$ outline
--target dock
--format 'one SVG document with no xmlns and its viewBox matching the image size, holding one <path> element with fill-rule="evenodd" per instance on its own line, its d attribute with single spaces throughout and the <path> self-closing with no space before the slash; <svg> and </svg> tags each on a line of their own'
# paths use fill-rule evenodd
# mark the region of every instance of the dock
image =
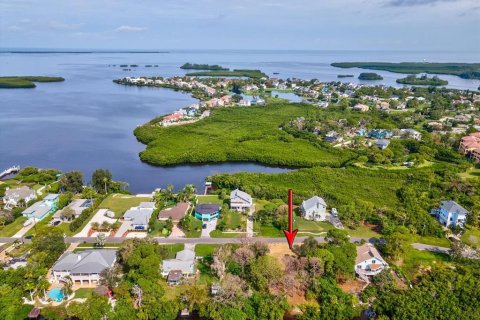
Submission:
<svg viewBox="0 0 480 320">
<path fill-rule="evenodd" d="M 6 176 L 16 173 L 18 173 L 20 170 L 21 169 L 20 166 L 13 166 L 1 172 L 0 173 L 0 179 Z"/>
</svg>

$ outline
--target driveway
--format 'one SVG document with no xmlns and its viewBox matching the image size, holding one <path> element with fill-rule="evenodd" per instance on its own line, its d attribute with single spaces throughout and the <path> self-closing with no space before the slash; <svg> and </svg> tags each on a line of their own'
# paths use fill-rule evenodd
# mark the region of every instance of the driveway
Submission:
<svg viewBox="0 0 480 320">
<path fill-rule="evenodd" d="M 344 229 L 344 227 L 342 223 L 338 217 L 336 217 L 329 213 L 327 213 L 326 220 L 330 222 L 335 228 L 340 229 Z"/>
<path fill-rule="evenodd" d="M 31 228 L 33 228 L 36 223 L 37 222 L 32 222 L 31 224 L 25 227 L 22 227 L 16 234 L 11 237 L 15 238 L 20 238 L 24 236 Z"/>
<path fill-rule="evenodd" d="M 132 229 L 132 222 L 130 221 L 123 221 L 120 227 L 115 234 L 115 237 L 122 237 L 125 232 Z"/>
<path fill-rule="evenodd" d="M 172 231 L 169 237 L 170 238 L 183 238 L 185 237 L 185 233 L 178 227 L 177 223 L 174 223 L 173 226 Z"/>
<path fill-rule="evenodd" d="M 246 229 L 247 234 L 247 238 L 251 238 L 254 236 L 253 223 L 253 214 L 255 210 L 255 205 L 252 205 L 249 212 L 247 216 Z"/>
<path fill-rule="evenodd" d="M 209 222 L 202 222 L 207 225 L 205 229 L 203 229 L 203 223 L 202 225 L 202 229 L 201 238 L 210 238 L 210 232 L 211 232 L 216 229 L 217 219 L 215 219 Z"/>
<path fill-rule="evenodd" d="M 118 220 L 116 219 L 110 218 L 104 215 L 109 210 L 105 209 L 99 209 L 97 212 L 82 230 L 73 237 L 88 237 L 88 233 L 90 229 L 93 222 L 97 222 L 100 224 L 105 221 L 106 221 L 111 224 L 116 222 Z"/>
</svg>

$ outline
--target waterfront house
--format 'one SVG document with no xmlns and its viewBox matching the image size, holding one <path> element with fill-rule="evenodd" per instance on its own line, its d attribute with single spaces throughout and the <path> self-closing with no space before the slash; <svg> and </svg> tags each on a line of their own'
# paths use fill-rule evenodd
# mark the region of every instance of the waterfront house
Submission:
<svg viewBox="0 0 480 320">
<path fill-rule="evenodd" d="M 64 216 L 63 215 L 64 209 L 68 208 L 73 210 L 74 216 L 73 218 L 77 218 L 83 211 L 84 210 L 92 206 L 93 202 L 93 200 L 87 199 L 77 199 L 75 200 L 74 200 L 64 208 L 63 209 L 58 211 L 54 214 L 53 219 L 60 220 L 66 220 Z"/>
<path fill-rule="evenodd" d="M 308 219 L 306 220 L 322 221 L 326 219 L 326 211 L 327 205 L 322 197 L 315 196 L 302 202 L 300 209 L 303 218 Z"/>
<path fill-rule="evenodd" d="M 7 188 L 5 192 L 5 196 L 3 198 L 3 203 L 5 204 L 5 208 L 7 209 L 12 208 L 17 206 L 19 201 L 22 200 L 26 203 L 36 198 L 35 191 L 30 188 L 27 186 L 23 186 L 18 188 L 13 189 L 9 189 Z"/>
<path fill-rule="evenodd" d="M 375 144 L 376 144 L 376 145 L 380 150 L 384 150 L 385 149 L 389 146 L 390 142 L 389 140 L 384 139 L 381 139 L 377 140 Z"/>
<path fill-rule="evenodd" d="M 182 119 L 183 118 L 183 114 L 179 113 L 180 112 L 176 112 L 174 113 L 163 117 L 162 122 L 163 125 L 167 125 L 178 121 Z"/>
<path fill-rule="evenodd" d="M 43 200 L 35 203 L 31 206 L 24 210 L 22 213 L 23 216 L 29 219 L 33 219 L 33 221 L 40 221 L 46 217 L 49 214 L 57 210 L 58 204 L 58 200 L 59 194 L 48 194 Z"/>
<path fill-rule="evenodd" d="M 357 254 L 355 262 L 355 271 L 358 275 L 363 276 L 373 276 L 379 273 L 383 270 L 388 267 L 388 265 L 373 244 L 366 243 L 356 248 Z"/>
<path fill-rule="evenodd" d="M 167 277 L 171 271 L 180 271 L 183 277 L 187 277 L 194 274 L 195 268 L 195 255 L 194 251 L 187 249 L 177 252 L 175 259 L 167 259 L 163 260 L 162 265 L 162 276 Z"/>
<path fill-rule="evenodd" d="M 377 139 L 387 139 L 392 137 L 393 136 L 393 132 L 387 130 L 381 129 L 375 129 L 368 132 L 367 137 Z"/>
<path fill-rule="evenodd" d="M 149 222 L 155 208 L 155 202 L 141 202 L 138 207 L 133 207 L 126 211 L 123 217 L 124 220 L 131 221 L 133 231 L 134 230 L 147 230 Z"/>
<path fill-rule="evenodd" d="M 185 216 L 187 212 L 190 207 L 190 204 L 186 202 L 179 202 L 172 208 L 165 209 L 159 212 L 158 216 L 158 220 L 167 220 L 171 218 L 173 222 L 178 222 Z"/>
<path fill-rule="evenodd" d="M 76 252 L 67 252 L 62 255 L 52 267 L 52 281 L 57 282 L 64 281 L 65 277 L 69 276 L 72 280 L 75 283 L 83 285 L 84 283 L 93 284 L 98 284 L 100 277 L 100 273 L 105 269 L 113 267 L 116 261 L 117 251 L 109 249 L 97 249 L 93 250 L 87 250 Z"/>
<path fill-rule="evenodd" d="M 242 191 L 238 189 L 236 189 L 231 192 L 230 197 L 230 207 L 231 209 L 236 211 L 241 212 L 249 211 L 253 204 L 253 200 L 251 196 L 245 192 Z"/>
<path fill-rule="evenodd" d="M 454 201 L 442 201 L 440 207 L 431 210 L 431 214 L 434 215 L 441 224 L 446 227 L 455 226 L 463 227 L 465 223 L 467 214 L 469 213 L 467 210 Z"/>
<path fill-rule="evenodd" d="M 213 204 L 205 203 L 203 204 L 198 204 L 195 208 L 195 218 L 205 222 L 211 221 L 219 217 L 220 213 L 221 206 L 217 204 Z"/>
</svg>

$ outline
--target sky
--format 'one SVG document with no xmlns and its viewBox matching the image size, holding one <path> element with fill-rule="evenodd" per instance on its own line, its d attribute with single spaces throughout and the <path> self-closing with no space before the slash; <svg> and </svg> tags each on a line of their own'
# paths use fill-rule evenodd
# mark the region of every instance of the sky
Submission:
<svg viewBox="0 0 480 320">
<path fill-rule="evenodd" d="M 480 52 L 480 0 L 0 0 L 0 48 L 59 48 L 82 49 L 229 49 L 344 50 L 416 50 Z"/>
</svg>

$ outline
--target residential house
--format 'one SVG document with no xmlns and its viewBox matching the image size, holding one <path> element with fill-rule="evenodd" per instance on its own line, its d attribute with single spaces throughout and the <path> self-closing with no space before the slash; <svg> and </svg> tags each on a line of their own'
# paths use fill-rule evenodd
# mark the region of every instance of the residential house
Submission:
<svg viewBox="0 0 480 320">
<path fill-rule="evenodd" d="M 170 217 L 172 220 L 172 222 L 178 222 L 185 216 L 187 212 L 190 207 L 190 204 L 186 202 L 179 202 L 172 208 L 165 209 L 159 212 L 158 216 L 158 220 L 168 220 Z"/>
<path fill-rule="evenodd" d="M 251 102 L 251 104 L 261 105 L 265 104 L 265 100 L 262 98 L 258 97 L 254 97 Z"/>
<path fill-rule="evenodd" d="M 459 151 L 461 152 L 472 159 L 477 162 L 480 162 L 480 132 L 476 132 L 469 135 L 462 138 L 461 138 L 459 146 Z"/>
<path fill-rule="evenodd" d="M 446 227 L 455 226 L 463 227 L 465 223 L 467 214 L 469 213 L 467 210 L 454 201 L 442 201 L 440 207 L 431 210 L 431 214 L 434 215 L 441 224 Z"/>
<path fill-rule="evenodd" d="M 383 139 L 378 139 L 375 143 L 375 144 L 380 150 L 384 150 L 385 149 L 389 146 L 390 142 L 389 140 Z"/>
<path fill-rule="evenodd" d="M 343 137 L 339 135 L 336 131 L 329 131 L 325 136 L 325 141 L 329 142 L 330 143 L 334 143 L 341 142 L 343 141 Z"/>
<path fill-rule="evenodd" d="M 302 202 L 300 209 L 303 217 L 308 220 L 321 221 L 326 220 L 326 211 L 327 205 L 322 197 L 315 196 Z"/>
<path fill-rule="evenodd" d="M 363 276 L 373 276 L 379 273 L 386 268 L 388 268 L 388 265 L 373 244 L 367 243 L 356 247 L 357 254 L 355 262 L 355 271 L 358 275 Z"/>
<path fill-rule="evenodd" d="M 249 211 L 253 204 L 253 200 L 251 196 L 245 192 L 242 191 L 238 189 L 236 189 L 231 192 L 230 197 L 230 207 L 231 209 L 236 211 L 241 212 Z"/>
<path fill-rule="evenodd" d="M 64 209 L 68 208 L 73 210 L 74 216 L 73 218 L 77 218 L 83 211 L 84 210 L 91 207 L 93 203 L 93 200 L 87 199 L 78 199 L 74 200 L 64 208 L 61 210 L 59 210 L 54 214 L 53 219 L 60 220 L 66 220 L 63 215 Z"/>
<path fill-rule="evenodd" d="M 52 267 L 52 281 L 57 282 L 63 281 L 68 275 L 74 283 L 80 283 L 82 286 L 84 283 L 93 284 L 97 284 L 100 279 L 100 275 L 103 270 L 113 267 L 116 261 L 117 254 L 117 250 L 105 249 L 96 249 L 92 250 L 87 250 L 76 252 L 67 252 L 62 255 Z"/>
<path fill-rule="evenodd" d="M 155 202 L 142 202 L 139 206 L 133 207 L 126 211 L 123 217 L 124 220 L 131 221 L 133 231 L 134 230 L 147 230 L 149 222 L 155 208 Z"/>
<path fill-rule="evenodd" d="M 251 101 L 247 99 L 243 99 L 239 101 L 238 104 L 240 106 L 251 106 Z"/>
<path fill-rule="evenodd" d="M 393 136 L 393 132 L 387 130 L 381 129 L 375 129 L 368 132 L 367 137 L 371 138 L 380 139 L 387 139 L 392 137 Z"/>
<path fill-rule="evenodd" d="M 36 197 L 35 191 L 30 188 L 27 186 L 23 186 L 18 188 L 13 189 L 9 189 L 7 188 L 5 192 L 5 196 L 3 198 L 3 203 L 5 204 L 5 208 L 7 209 L 12 208 L 17 206 L 20 200 L 24 200 L 25 204 L 32 200 L 34 200 Z"/>
<path fill-rule="evenodd" d="M 194 274 L 195 268 L 195 252 L 189 249 L 185 249 L 178 252 L 174 259 L 167 259 L 163 260 L 162 265 L 162 274 L 165 278 L 169 275 L 171 271 L 180 271 L 183 277 L 187 277 Z"/>
<path fill-rule="evenodd" d="M 180 270 L 172 270 L 168 273 L 167 278 L 167 283 L 172 286 L 180 284 L 181 281 L 183 277 L 182 271 Z"/>
<path fill-rule="evenodd" d="M 368 106 L 364 104 L 359 104 L 355 105 L 352 109 L 354 111 L 365 112 L 369 111 L 369 106 Z"/>
<path fill-rule="evenodd" d="M 407 138 L 416 140 L 420 141 L 422 137 L 422 134 L 416 130 L 412 129 L 401 129 L 400 132 L 401 137 L 403 138 Z"/>
<path fill-rule="evenodd" d="M 327 101 L 320 101 L 316 104 L 321 108 L 327 108 L 329 104 L 329 102 Z"/>
<path fill-rule="evenodd" d="M 221 206 L 217 204 L 202 203 L 204 204 L 199 204 L 195 207 L 195 211 L 194 213 L 196 218 L 202 221 L 208 222 L 219 217 L 220 213 Z"/>
<path fill-rule="evenodd" d="M 168 125 L 172 123 L 177 122 L 183 118 L 184 116 L 184 115 L 178 112 L 171 114 L 163 117 L 162 122 L 163 125 Z"/>
<path fill-rule="evenodd" d="M 34 221 L 39 221 L 46 217 L 49 214 L 57 210 L 58 204 L 58 200 L 59 194 L 48 194 L 43 200 L 35 203 L 31 206 L 26 209 L 22 212 L 22 215 L 30 220 L 31 219 Z"/>
</svg>

